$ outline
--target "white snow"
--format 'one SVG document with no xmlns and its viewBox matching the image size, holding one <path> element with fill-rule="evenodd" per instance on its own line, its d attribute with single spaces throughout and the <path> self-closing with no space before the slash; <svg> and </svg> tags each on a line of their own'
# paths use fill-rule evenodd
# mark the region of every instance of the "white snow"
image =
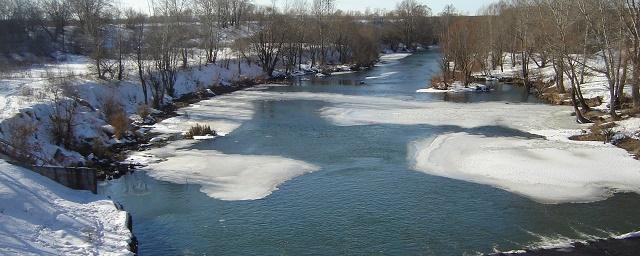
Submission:
<svg viewBox="0 0 640 256">
<path fill-rule="evenodd" d="M 466 86 L 462 83 L 462 82 L 456 81 L 450 85 L 448 89 L 444 90 L 437 89 L 432 87 L 424 89 L 419 89 L 415 92 L 420 93 L 447 93 L 445 92 L 453 93 L 470 92 L 477 91 L 477 88 L 480 88 L 482 90 L 486 89 L 488 87 L 485 85 L 476 83 L 472 83 Z"/>
<path fill-rule="evenodd" d="M 622 134 L 625 136 L 638 139 L 640 138 L 640 118 L 635 117 L 619 121 L 616 121 L 617 127 L 614 127 L 613 130 L 620 134 Z"/>
<path fill-rule="evenodd" d="M 87 191 L 74 191 L 29 170 L 12 165 L 0 159 L 0 255 L 133 255 L 128 249 L 128 242 L 131 238 L 131 233 L 126 226 L 126 212 L 118 210 L 113 202 L 101 196 L 94 195 Z"/>
<path fill-rule="evenodd" d="M 614 192 L 633 192 L 640 193 L 640 162 L 631 158 L 625 150 L 606 144 L 593 144 L 506 137 L 488 137 L 463 133 L 439 135 L 434 139 L 415 142 L 412 146 L 410 157 L 414 164 L 415 169 L 430 174 L 489 185 L 526 196 L 542 203 L 589 202 L 606 199 Z"/>
<path fill-rule="evenodd" d="M 626 239 L 631 238 L 640 237 L 640 231 L 636 231 L 638 232 L 632 232 L 625 234 L 620 235 L 613 237 L 616 239 Z"/>
<path fill-rule="evenodd" d="M 386 72 L 384 73 L 383 73 L 378 76 L 369 76 L 364 79 L 370 80 L 373 79 L 379 79 L 386 78 L 393 75 L 399 73 L 397 72 Z"/>
<path fill-rule="evenodd" d="M 400 60 L 410 56 L 413 54 L 411 53 L 386 53 L 381 55 L 379 59 L 381 61 L 374 65 L 377 67 L 379 67 L 393 65 L 399 63 Z"/>
<path fill-rule="evenodd" d="M 567 107 L 536 104 L 509 104 L 498 102 L 490 102 L 462 104 L 443 102 L 431 102 L 427 103 L 401 100 L 383 99 L 378 100 L 368 96 L 369 100 L 350 103 L 343 103 L 321 109 L 322 116 L 337 125 L 346 126 L 380 124 L 421 125 L 453 125 L 465 128 L 472 128 L 484 126 L 499 125 L 538 134 L 539 131 L 561 129 L 577 129 L 582 126 L 577 125 L 571 116 L 571 109 Z M 539 134 L 544 136 L 548 134 Z"/>
<path fill-rule="evenodd" d="M 216 136 L 210 135 L 206 135 L 202 136 L 193 136 L 193 139 L 196 140 L 211 140 L 216 138 Z"/>
<path fill-rule="evenodd" d="M 392 61 L 399 60 L 403 59 L 412 55 L 414 53 L 385 53 L 380 56 L 380 60 L 383 61 Z"/>
<path fill-rule="evenodd" d="M 192 126 L 197 124 L 208 125 L 217 132 L 223 134 L 228 134 L 240 126 L 243 122 L 251 119 L 254 113 L 253 102 L 256 98 L 251 94 L 241 92 L 237 92 L 216 97 L 212 99 L 202 101 L 179 110 L 179 116 L 166 119 L 159 123 L 154 125 L 152 131 L 162 133 L 181 133 L 186 131 Z"/>
<path fill-rule="evenodd" d="M 640 163 L 630 157 L 626 151 L 601 142 L 573 142 L 568 137 L 579 133 L 587 126 L 575 123 L 570 107 L 538 104 L 508 104 L 500 102 L 488 102 L 463 104 L 443 102 L 418 102 L 399 98 L 356 96 L 320 93 L 289 93 L 283 94 L 258 91 L 241 92 L 253 99 L 288 100 L 322 100 L 333 104 L 320 110 L 322 116 L 337 125 L 346 126 L 382 124 L 452 126 L 471 128 L 499 125 L 542 136 L 547 139 L 515 138 L 487 138 L 477 135 L 464 134 L 444 135 L 433 139 L 437 142 L 445 140 L 449 143 L 417 143 L 418 147 L 409 158 L 417 163 L 416 169 L 432 174 L 490 185 L 527 196 L 544 203 L 587 202 L 605 199 L 613 192 L 625 191 L 640 193 Z M 621 170 L 613 173 L 609 170 Z"/>
<path fill-rule="evenodd" d="M 160 180 L 182 184 L 191 183 L 202 185 L 201 191 L 211 197 L 223 200 L 254 200 L 263 198 L 277 190 L 277 186 L 295 177 L 318 170 L 319 167 L 297 160 L 276 156 L 226 154 L 213 150 L 204 150 L 186 149 L 196 142 L 190 141 L 178 141 L 161 148 L 134 154 L 127 161 L 148 163 L 148 175 Z M 195 124 L 205 124 L 209 126 L 220 134 L 229 134 L 239 127 L 246 121 L 251 119 L 255 110 L 254 103 L 261 100 L 278 100 L 281 94 L 269 92 L 264 92 L 258 89 L 249 89 L 220 96 L 194 104 L 180 110 L 181 115 L 176 117 L 165 120 L 153 126 L 153 131 L 163 133 L 182 133 Z"/>
<path fill-rule="evenodd" d="M 250 155 L 238 155 L 226 154 L 212 150 L 205 150 L 187 149 L 194 142 L 182 141 L 172 143 L 165 147 L 148 151 L 143 154 L 134 155 L 132 160 L 151 159 L 147 168 L 149 176 L 161 180 L 181 184 L 198 184 L 202 186 L 201 191 L 211 197 L 223 200 L 233 201 L 238 200 L 256 200 L 266 197 L 278 189 L 278 185 L 303 174 L 319 170 L 317 166 L 300 161 L 276 156 Z"/>
<path fill-rule="evenodd" d="M 19 112 L 19 110 L 30 106 L 41 101 L 44 96 L 42 89 L 47 83 L 47 75 L 58 77 L 65 76 L 80 76 L 88 74 L 91 61 L 86 56 L 70 55 L 65 55 L 64 60 L 58 63 L 51 64 L 35 65 L 31 68 L 10 74 L 2 74 L 0 77 L 0 120 L 8 118 Z"/>
</svg>

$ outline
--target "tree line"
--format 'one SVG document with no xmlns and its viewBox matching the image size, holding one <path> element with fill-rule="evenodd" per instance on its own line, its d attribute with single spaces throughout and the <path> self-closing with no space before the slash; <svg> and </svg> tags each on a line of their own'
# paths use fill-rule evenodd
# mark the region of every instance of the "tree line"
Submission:
<svg viewBox="0 0 640 256">
<path fill-rule="evenodd" d="M 288 1 L 283 5 L 259 6 L 248 0 L 151 0 L 145 12 L 124 7 L 111 0 L 0 0 L 0 59 L 11 59 L 11 55 L 27 53 L 39 56 L 49 56 L 55 52 L 89 55 L 93 61 L 92 73 L 100 80 L 122 80 L 131 74 L 136 74 L 148 105 L 161 106 L 165 95 L 174 96 L 177 72 L 195 65 L 221 64 L 228 69 L 233 56 L 239 67 L 241 62 L 260 65 L 267 76 L 292 73 L 304 69 L 320 69 L 339 64 L 352 64 L 354 68 L 370 66 L 376 61 L 381 50 L 412 51 L 437 41 L 434 25 L 438 20 L 431 15 L 430 9 L 414 0 L 403 0 L 394 10 L 386 11 L 345 12 L 336 8 L 334 0 L 302 0 Z M 233 30 L 247 35 L 243 37 L 228 38 L 228 33 Z M 219 63 L 221 57 L 226 58 L 223 63 Z"/>
<path fill-rule="evenodd" d="M 440 16 L 442 27 L 440 34 L 440 44 L 443 50 L 442 65 L 443 75 L 439 78 L 445 85 L 454 80 L 462 80 L 466 86 L 472 81 L 472 72 L 483 72 L 490 76 L 492 70 L 500 69 L 504 71 L 505 65 L 519 66 L 519 75 L 528 91 L 538 78 L 531 74 L 532 68 L 552 67 L 554 75 L 551 84 L 556 84 L 555 90 L 559 93 L 568 93 L 575 110 L 578 122 L 591 122 L 583 114 L 591 109 L 582 92 L 582 87 L 587 76 L 596 75 L 606 77 L 609 96 L 609 113 L 614 119 L 620 115 L 615 111 L 627 106 L 640 109 L 640 1 L 634 0 L 504 0 L 490 5 L 482 10 L 478 16 L 466 17 L 457 14 L 454 8 L 447 8 Z M 631 97 L 625 97 L 624 88 L 631 89 Z M 507 57 L 513 61 L 508 64 L 504 61 Z"/>
</svg>

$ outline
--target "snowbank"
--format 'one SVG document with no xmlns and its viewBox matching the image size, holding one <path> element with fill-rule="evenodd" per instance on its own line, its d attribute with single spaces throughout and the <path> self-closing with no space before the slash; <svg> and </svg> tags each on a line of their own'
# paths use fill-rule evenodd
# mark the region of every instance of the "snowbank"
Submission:
<svg viewBox="0 0 640 256">
<path fill-rule="evenodd" d="M 49 116 L 52 114 L 53 104 L 46 90 L 48 83 L 45 78 L 47 73 L 62 76 L 69 74 L 80 75 L 86 75 L 90 73 L 91 62 L 87 57 L 71 56 L 67 61 L 42 67 L 36 66 L 24 71 L 24 75 L 0 79 L 0 138 L 10 141 L 13 129 L 12 125 L 16 123 L 29 124 L 37 128 L 33 135 L 28 138 L 34 149 L 34 154 L 48 160 L 52 159 L 59 149 L 65 156 L 65 161 L 57 164 L 71 164 L 85 161 L 84 157 L 76 152 L 71 151 L 54 144 L 50 130 L 52 126 Z M 111 102 L 121 106 L 129 116 L 137 116 L 138 109 L 145 103 L 144 96 L 135 74 L 129 74 L 124 81 L 116 82 L 110 82 L 90 80 L 83 76 L 78 76 L 70 78 L 70 88 L 79 96 L 81 104 L 74 119 L 74 128 L 75 141 L 84 142 L 100 141 L 106 145 L 111 145 L 117 142 L 101 129 L 107 125 L 106 118 L 103 109 L 106 103 Z M 174 96 L 179 97 L 219 83 L 228 84 L 232 81 L 241 77 L 254 78 L 262 75 L 261 68 L 256 65 L 249 66 L 243 62 L 239 70 L 237 64 L 230 65 L 228 69 L 214 64 L 186 69 L 178 72 Z M 182 123 L 181 118 L 175 118 L 176 126 L 190 126 L 190 123 Z M 235 126 L 234 122 L 229 121 L 227 126 Z M 236 105 L 231 105 L 224 108 L 230 110 Z M 170 102 L 172 98 L 167 96 L 165 101 Z M 173 129 L 171 125 L 165 129 Z M 198 114 L 197 110 L 193 111 Z"/>
<path fill-rule="evenodd" d="M 266 197 L 276 190 L 278 185 L 303 174 L 319 170 L 319 167 L 304 162 L 276 156 L 242 155 L 231 155 L 212 150 L 185 149 L 194 142 L 179 141 L 162 148 L 148 151 L 143 154 L 134 155 L 132 160 L 152 159 L 147 169 L 150 176 L 160 180 L 181 184 L 202 184 L 201 191 L 211 197 L 223 200 L 254 200 Z"/>
<path fill-rule="evenodd" d="M 631 158 L 625 150 L 604 144 L 592 144 L 519 138 L 487 137 L 463 133 L 441 135 L 433 139 L 413 143 L 410 156 L 415 169 L 430 174 L 489 185 L 529 197 L 543 203 L 588 202 L 602 200 L 610 196 L 614 192 L 633 192 L 640 193 L 640 162 Z"/>
<path fill-rule="evenodd" d="M 87 191 L 76 191 L 69 189 L 31 171 L 12 165 L 0 159 L 0 255 L 133 255 L 128 249 L 128 243 L 132 235 L 126 225 L 127 213 L 116 209 L 113 202 L 100 196 L 94 195 Z"/>
</svg>

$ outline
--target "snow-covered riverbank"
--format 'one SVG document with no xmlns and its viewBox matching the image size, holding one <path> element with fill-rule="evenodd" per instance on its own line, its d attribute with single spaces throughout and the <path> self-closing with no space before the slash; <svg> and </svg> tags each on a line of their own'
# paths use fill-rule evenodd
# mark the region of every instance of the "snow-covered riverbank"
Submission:
<svg viewBox="0 0 640 256">
<path fill-rule="evenodd" d="M 102 196 L 93 195 L 88 191 L 80 191 L 72 190 L 54 182 L 45 177 L 31 171 L 0 160 L 0 255 L 134 255 L 128 248 L 132 235 L 127 226 L 127 213 L 117 209 L 113 202 Z"/>
</svg>

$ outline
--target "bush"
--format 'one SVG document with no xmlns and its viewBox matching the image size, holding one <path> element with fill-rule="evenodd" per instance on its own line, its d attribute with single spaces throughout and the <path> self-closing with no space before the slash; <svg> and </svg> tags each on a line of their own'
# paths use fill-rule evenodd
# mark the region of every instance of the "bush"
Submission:
<svg viewBox="0 0 640 256">
<path fill-rule="evenodd" d="M 24 154 L 30 154 L 39 149 L 37 145 L 32 143 L 32 139 L 37 132 L 37 128 L 36 124 L 28 121 L 13 120 L 9 122 L 9 129 L 11 133 L 8 139 L 12 147 L 16 149 L 16 153 L 18 154 L 13 156 L 18 158 L 18 160 L 25 161 L 34 160 L 23 158 L 27 155 Z"/>
<path fill-rule="evenodd" d="M 120 110 L 120 111 L 113 113 L 112 114 L 108 119 L 109 124 L 113 126 L 114 128 L 114 135 L 117 139 L 121 139 L 126 133 L 129 129 L 129 120 L 124 111 L 125 110 Z"/>
<path fill-rule="evenodd" d="M 138 114 L 143 120 L 149 117 L 151 113 L 150 107 L 148 105 L 144 104 L 138 107 L 137 112 Z"/>
<path fill-rule="evenodd" d="M 604 138 L 604 142 L 606 143 L 608 142 L 612 142 L 613 139 L 616 133 L 612 128 L 605 128 L 603 129 L 602 129 L 601 133 Z"/>
<path fill-rule="evenodd" d="M 447 80 L 449 81 L 445 81 L 443 75 L 434 75 L 431 79 L 431 84 L 432 88 L 440 90 L 447 90 L 448 85 L 452 84 L 454 82 L 450 79 Z"/>
<path fill-rule="evenodd" d="M 204 125 L 196 124 L 195 126 L 191 127 L 187 133 L 186 132 L 185 137 L 191 139 L 195 136 L 201 136 L 212 135 L 214 136 L 218 134 L 209 126 L 208 125 Z"/>
<path fill-rule="evenodd" d="M 103 113 L 104 113 L 108 123 L 114 127 L 114 135 L 117 139 L 121 139 L 126 133 L 129 129 L 129 120 L 124 109 L 121 104 L 116 101 L 114 97 L 109 97 L 103 104 Z"/>
</svg>

